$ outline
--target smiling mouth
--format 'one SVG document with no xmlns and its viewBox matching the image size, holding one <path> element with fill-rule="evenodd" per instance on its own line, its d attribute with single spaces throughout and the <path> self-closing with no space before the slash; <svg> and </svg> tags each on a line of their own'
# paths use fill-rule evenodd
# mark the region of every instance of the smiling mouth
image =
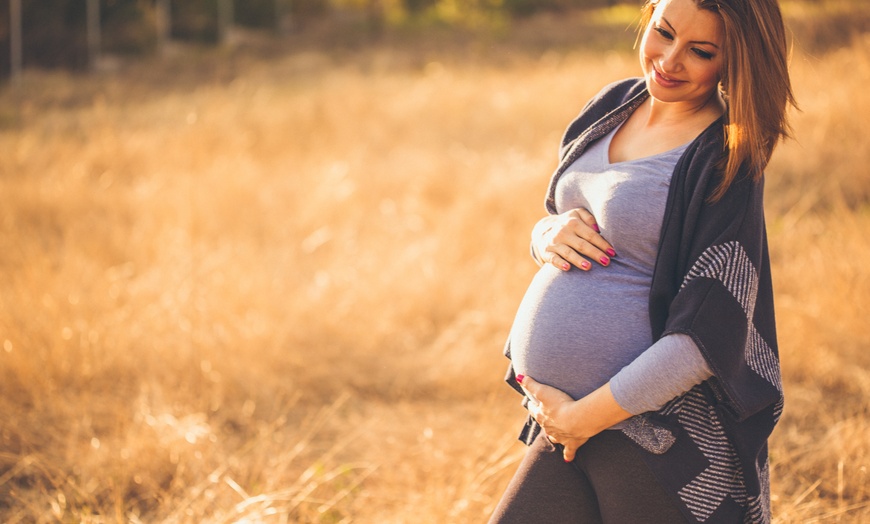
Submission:
<svg viewBox="0 0 870 524">
<path fill-rule="evenodd" d="M 664 85 L 676 85 L 684 83 L 684 81 L 672 78 L 660 72 L 657 68 L 653 67 L 654 76 L 657 82 Z"/>
</svg>

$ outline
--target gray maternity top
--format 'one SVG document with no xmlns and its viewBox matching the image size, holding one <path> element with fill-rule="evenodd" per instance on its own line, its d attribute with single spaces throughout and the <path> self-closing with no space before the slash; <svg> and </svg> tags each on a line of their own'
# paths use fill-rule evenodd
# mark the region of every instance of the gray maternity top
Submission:
<svg viewBox="0 0 870 524">
<path fill-rule="evenodd" d="M 615 163 L 609 162 L 609 145 L 618 128 L 590 146 L 559 180 L 556 189 L 556 205 L 558 214 L 579 207 L 587 208 L 595 217 L 603 235 L 619 253 L 606 268 L 596 265 L 588 272 L 573 267 L 566 273 L 549 264 L 543 265 L 532 281 L 519 307 L 510 335 L 511 358 L 515 371 L 562 390 L 578 400 L 619 375 L 611 385 L 618 403 L 633 414 L 652 409 L 710 376 L 706 363 L 690 338 L 683 335 L 666 336 L 653 346 L 648 308 L 650 289 L 671 173 L 687 145 L 650 157 Z M 670 377 L 673 383 L 660 387 Z M 642 359 L 637 358 L 649 349 Z"/>
</svg>

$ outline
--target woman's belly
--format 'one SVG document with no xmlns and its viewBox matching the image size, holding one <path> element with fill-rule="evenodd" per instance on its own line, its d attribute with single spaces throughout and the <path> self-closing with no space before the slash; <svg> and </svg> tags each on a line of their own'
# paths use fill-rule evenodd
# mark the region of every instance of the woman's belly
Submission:
<svg viewBox="0 0 870 524">
<path fill-rule="evenodd" d="M 535 276 L 520 305 L 510 334 L 510 354 L 515 371 L 557 388 L 578 399 L 597 389 L 652 344 L 648 310 L 650 279 L 613 261 L 610 267 L 595 267 L 588 273 L 574 268 L 565 273 L 549 264 L 544 265 Z"/>
</svg>

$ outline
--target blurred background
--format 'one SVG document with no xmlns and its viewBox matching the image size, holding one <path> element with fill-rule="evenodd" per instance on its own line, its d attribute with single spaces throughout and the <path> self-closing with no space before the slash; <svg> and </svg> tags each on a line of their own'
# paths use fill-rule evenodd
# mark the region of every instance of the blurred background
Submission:
<svg viewBox="0 0 870 524">
<path fill-rule="evenodd" d="M 527 253 L 531 227 L 544 213 L 543 198 L 563 128 L 605 83 L 640 73 L 633 46 L 641 1 L 568 0 L 2 0 L 0 12 L 0 522 L 482 522 L 491 512 L 524 451 L 515 438 L 526 416 L 517 395 L 501 381 L 508 361 L 500 354 L 517 306 L 536 268 Z M 795 139 L 780 145 L 767 171 L 766 201 L 786 399 L 785 414 L 770 443 L 775 523 L 870 521 L 870 263 L 870 97 L 870 10 L 865 0 L 781 0 L 793 43 L 792 75 L 801 111 L 792 114 Z"/>
</svg>

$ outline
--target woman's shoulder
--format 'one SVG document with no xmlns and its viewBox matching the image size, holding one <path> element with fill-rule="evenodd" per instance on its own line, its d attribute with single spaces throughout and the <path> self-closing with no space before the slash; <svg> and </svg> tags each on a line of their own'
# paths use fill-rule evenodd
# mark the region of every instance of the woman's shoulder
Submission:
<svg viewBox="0 0 870 524">
<path fill-rule="evenodd" d="M 711 157 L 717 163 L 722 159 L 725 152 L 725 129 L 727 125 L 727 115 L 722 115 L 711 123 L 699 134 L 690 142 L 686 155 L 690 156 L 693 154 Z"/>
<path fill-rule="evenodd" d="M 737 175 L 724 195 L 719 198 L 713 198 L 721 182 L 725 163 L 727 159 L 726 136 L 727 117 L 723 115 L 712 123 L 690 143 L 676 167 L 674 175 L 684 179 L 686 190 L 694 193 L 706 202 L 717 201 L 734 201 L 748 203 L 755 199 L 749 195 L 763 194 L 763 176 L 757 177 L 752 176 L 749 164 L 745 161 L 739 169 Z"/>
<path fill-rule="evenodd" d="M 560 155 L 564 152 L 567 145 L 578 136 L 605 116 L 621 107 L 633 99 L 643 94 L 646 90 L 646 84 L 642 78 L 629 78 L 608 84 L 591 99 L 586 104 L 581 111 L 568 126 L 561 141 Z"/>
</svg>

